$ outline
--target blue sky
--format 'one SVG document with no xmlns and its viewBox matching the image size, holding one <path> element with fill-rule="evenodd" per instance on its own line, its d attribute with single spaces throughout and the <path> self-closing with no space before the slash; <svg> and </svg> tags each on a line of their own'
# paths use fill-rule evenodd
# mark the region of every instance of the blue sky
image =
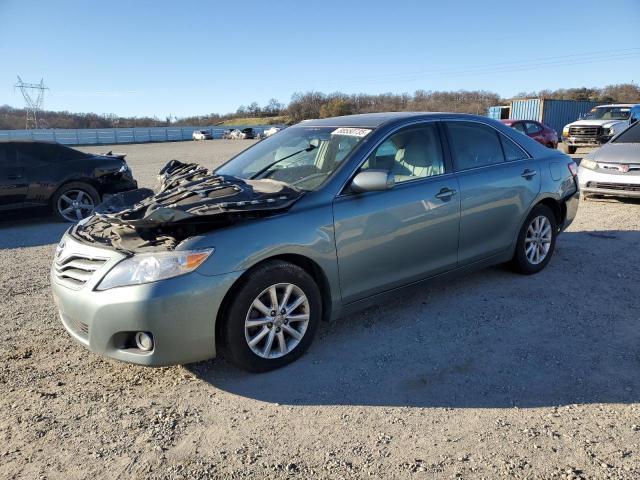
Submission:
<svg viewBox="0 0 640 480">
<path fill-rule="evenodd" d="M 19 107 L 24 103 L 14 87 L 17 73 L 26 81 L 38 81 L 43 76 L 50 90 L 44 104 L 46 109 L 144 116 L 188 115 L 232 111 L 255 100 L 262 105 L 273 97 L 286 104 L 293 92 L 310 90 L 377 93 L 428 90 L 487 89 L 508 97 L 524 91 L 640 81 L 640 0 L 598 1 L 585 0 L 541 1 L 536 2 L 459 0 L 441 1 L 266 1 L 220 2 L 108 0 L 99 2 L 60 0 L 0 0 L 0 103 Z"/>
</svg>

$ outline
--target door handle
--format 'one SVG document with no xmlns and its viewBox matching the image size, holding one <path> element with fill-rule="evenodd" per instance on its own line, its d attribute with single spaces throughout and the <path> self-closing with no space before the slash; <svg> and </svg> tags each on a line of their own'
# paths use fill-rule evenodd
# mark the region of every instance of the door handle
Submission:
<svg viewBox="0 0 640 480">
<path fill-rule="evenodd" d="M 443 200 L 447 200 L 451 197 L 457 193 L 456 190 L 445 187 L 440 190 L 435 196 L 437 198 Z"/>
<path fill-rule="evenodd" d="M 527 169 L 525 169 L 521 176 L 526 179 L 529 180 L 534 177 L 537 173 L 535 170 Z"/>
<path fill-rule="evenodd" d="M 11 180 L 15 180 L 23 178 L 21 174 L 9 174 L 7 178 Z"/>
</svg>

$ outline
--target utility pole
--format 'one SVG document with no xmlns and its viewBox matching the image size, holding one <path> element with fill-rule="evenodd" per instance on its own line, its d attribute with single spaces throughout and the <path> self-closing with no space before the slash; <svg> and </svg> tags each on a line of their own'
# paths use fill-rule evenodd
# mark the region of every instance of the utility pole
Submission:
<svg viewBox="0 0 640 480">
<path fill-rule="evenodd" d="M 27 114 L 26 117 L 26 129 L 38 129 L 38 112 L 41 111 L 44 99 L 44 91 L 50 89 L 44 85 L 43 79 L 42 78 L 39 84 L 27 83 L 22 80 L 20 76 L 17 76 L 18 81 L 14 86 L 14 88 L 19 88 L 22 95 L 25 101 Z M 41 129 L 45 126 L 43 121 L 41 120 L 40 125 Z"/>
</svg>

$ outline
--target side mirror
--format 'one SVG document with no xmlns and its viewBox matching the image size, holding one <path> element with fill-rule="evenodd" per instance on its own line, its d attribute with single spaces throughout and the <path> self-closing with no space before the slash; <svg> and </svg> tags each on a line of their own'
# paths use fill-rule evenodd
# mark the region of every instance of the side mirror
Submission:
<svg viewBox="0 0 640 480">
<path fill-rule="evenodd" d="M 357 193 L 361 193 L 369 191 L 381 191 L 391 189 L 395 183 L 394 176 L 391 172 L 384 170 L 374 170 L 372 169 L 359 172 L 352 181 L 351 188 Z"/>
</svg>

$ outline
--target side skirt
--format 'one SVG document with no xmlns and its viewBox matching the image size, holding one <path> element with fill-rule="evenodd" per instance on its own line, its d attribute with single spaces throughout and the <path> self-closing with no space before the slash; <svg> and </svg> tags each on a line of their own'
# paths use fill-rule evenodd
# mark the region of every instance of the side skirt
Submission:
<svg viewBox="0 0 640 480">
<path fill-rule="evenodd" d="M 389 290 L 343 305 L 332 312 L 330 319 L 332 321 L 337 319 L 357 312 L 372 306 L 382 303 L 386 300 L 396 296 L 399 292 L 407 290 L 422 288 L 434 282 L 444 281 L 491 266 L 510 261 L 513 256 L 513 248 L 504 252 L 465 266 L 456 268 L 440 274 L 399 287 Z"/>
</svg>

